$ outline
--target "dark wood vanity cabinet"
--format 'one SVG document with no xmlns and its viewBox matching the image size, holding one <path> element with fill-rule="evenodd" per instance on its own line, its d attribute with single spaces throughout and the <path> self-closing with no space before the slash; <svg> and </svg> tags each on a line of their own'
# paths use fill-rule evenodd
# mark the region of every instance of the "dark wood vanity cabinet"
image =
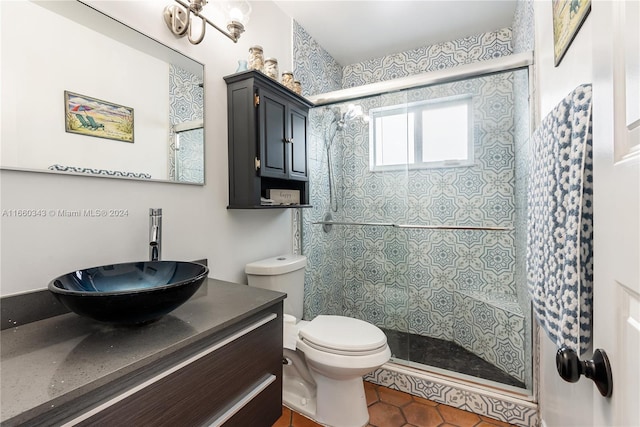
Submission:
<svg viewBox="0 0 640 427">
<path fill-rule="evenodd" d="M 307 143 L 308 139 L 308 111 L 313 104 L 272 79 L 257 71 L 248 71 L 225 77 L 228 90 L 229 195 L 229 208 L 270 208 L 295 207 L 308 205 L 309 199 Z M 261 206 L 261 197 L 268 197 L 269 191 L 274 189 L 295 190 L 300 192 L 300 204 L 293 206 Z"/>
<path fill-rule="evenodd" d="M 282 402 L 282 303 L 274 307 L 257 314 L 233 327 L 228 332 L 216 336 L 209 340 L 195 344 L 194 349 L 186 350 L 169 365 L 148 376 L 140 375 L 140 380 L 126 391 L 108 399 L 93 409 L 70 421 L 68 425 L 89 426 L 182 426 L 269 427 L 281 416 Z"/>
</svg>

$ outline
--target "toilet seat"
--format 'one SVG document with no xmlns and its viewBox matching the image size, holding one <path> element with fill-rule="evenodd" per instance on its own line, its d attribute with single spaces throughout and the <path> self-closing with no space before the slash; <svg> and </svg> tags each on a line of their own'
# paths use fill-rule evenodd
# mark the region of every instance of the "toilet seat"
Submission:
<svg viewBox="0 0 640 427">
<path fill-rule="evenodd" d="M 320 315 L 298 330 L 299 339 L 316 350 L 339 355 L 362 356 L 378 353 L 386 348 L 387 344 L 386 337 L 380 329 L 362 320 L 341 316 L 334 316 Z"/>
<path fill-rule="evenodd" d="M 363 356 L 375 354 L 380 353 L 378 352 L 383 351 L 387 344 L 381 346 L 374 349 L 362 351 L 348 351 L 330 348 L 320 346 L 301 337 L 302 342 L 308 346 L 316 350 L 323 352 L 337 355 L 352 356 Z"/>
</svg>

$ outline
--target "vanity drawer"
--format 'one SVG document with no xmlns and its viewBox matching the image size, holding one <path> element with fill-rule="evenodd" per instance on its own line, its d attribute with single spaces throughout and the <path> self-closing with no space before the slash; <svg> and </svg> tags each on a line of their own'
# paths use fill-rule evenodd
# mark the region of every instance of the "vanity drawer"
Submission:
<svg viewBox="0 0 640 427">
<path fill-rule="evenodd" d="M 277 313 L 265 313 L 239 330 L 125 392 L 110 399 L 88 412 L 66 424 L 85 426 L 176 426 L 233 425 L 271 426 L 281 415 L 282 359 L 282 325 L 280 308 Z"/>
<path fill-rule="evenodd" d="M 253 389 L 248 392 L 238 401 L 224 413 L 216 418 L 208 427 L 242 427 L 259 425 L 266 420 L 278 419 L 281 415 L 282 409 L 282 404 L 281 399 L 278 395 L 282 396 L 281 387 L 273 374 L 269 375 Z M 265 425 L 271 426 L 273 422 Z"/>
</svg>

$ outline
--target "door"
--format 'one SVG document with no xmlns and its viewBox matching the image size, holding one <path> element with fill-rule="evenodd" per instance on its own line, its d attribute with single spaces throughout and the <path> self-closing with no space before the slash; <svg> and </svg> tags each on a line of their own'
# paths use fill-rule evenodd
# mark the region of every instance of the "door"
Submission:
<svg viewBox="0 0 640 427">
<path fill-rule="evenodd" d="M 174 174 L 173 179 L 180 182 L 204 183 L 204 168 L 202 162 L 198 159 L 204 159 L 204 129 L 200 127 L 182 131 L 175 134 L 175 140 L 174 149 L 175 157 Z"/>
<path fill-rule="evenodd" d="M 286 126 L 287 120 L 287 102 L 281 98 L 265 90 L 260 91 L 259 117 L 260 127 L 260 152 L 262 156 L 261 161 L 261 176 L 277 178 L 286 178 L 287 174 L 287 162 L 286 158 L 287 152 L 286 148 L 287 132 Z"/>
<path fill-rule="evenodd" d="M 593 340 L 594 348 L 604 349 L 610 357 L 613 373 L 613 394 L 610 401 L 594 393 L 593 425 L 640 426 L 640 420 L 640 291 L 640 61 L 640 3 L 636 1 L 618 1 L 614 2 L 593 2 L 594 28 L 593 144 L 594 150 L 594 297 Z"/>
<path fill-rule="evenodd" d="M 290 104 L 290 124 L 291 128 L 290 132 L 291 136 L 290 140 L 291 158 L 289 176 L 294 179 L 307 179 L 307 113 Z"/>
</svg>

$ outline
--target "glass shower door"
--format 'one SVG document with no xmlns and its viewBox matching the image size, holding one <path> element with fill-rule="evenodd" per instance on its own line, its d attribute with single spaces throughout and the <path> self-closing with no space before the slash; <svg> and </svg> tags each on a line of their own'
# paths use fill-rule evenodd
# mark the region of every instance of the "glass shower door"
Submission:
<svg viewBox="0 0 640 427">
<path fill-rule="evenodd" d="M 175 181 L 181 182 L 204 183 L 204 136 L 203 121 L 199 121 L 187 122 L 174 126 L 174 140 L 172 145 L 173 151 L 173 170 L 171 175 Z"/>
<path fill-rule="evenodd" d="M 532 389 L 531 316 L 527 295 L 524 264 L 526 249 L 526 160 L 529 129 L 528 72 L 523 69 L 368 97 L 312 110 L 311 173 L 311 209 L 303 211 L 303 251 L 310 259 L 305 285 L 305 315 L 310 319 L 319 314 L 340 314 L 369 321 L 386 332 L 393 362 L 423 370 L 455 372 L 476 382 L 496 382 L 520 389 Z M 329 213 L 336 224 L 331 227 L 321 224 Z"/>
</svg>

